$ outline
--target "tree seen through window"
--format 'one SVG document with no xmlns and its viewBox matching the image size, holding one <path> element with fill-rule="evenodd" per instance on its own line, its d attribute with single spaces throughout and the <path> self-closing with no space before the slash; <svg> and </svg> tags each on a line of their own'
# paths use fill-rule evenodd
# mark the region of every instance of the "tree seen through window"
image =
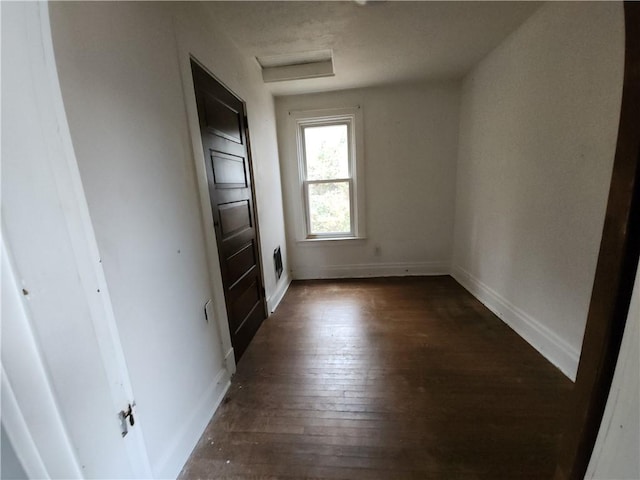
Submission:
<svg viewBox="0 0 640 480">
<path fill-rule="evenodd" d="M 311 126 L 304 128 L 304 140 L 309 226 L 310 234 L 318 234 L 337 233 L 342 234 L 351 232 L 350 182 L 348 126 L 344 123 L 335 125 Z"/>
</svg>

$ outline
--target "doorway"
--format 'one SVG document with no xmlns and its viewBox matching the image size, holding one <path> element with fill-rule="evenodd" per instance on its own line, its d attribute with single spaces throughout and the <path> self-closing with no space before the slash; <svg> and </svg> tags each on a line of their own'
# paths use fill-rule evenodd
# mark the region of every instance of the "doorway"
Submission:
<svg viewBox="0 0 640 480">
<path fill-rule="evenodd" d="M 199 65 L 191 60 L 197 108 L 206 168 L 207 181 L 220 264 L 225 301 L 232 345 L 236 362 L 240 359 L 267 314 L 260 258 L 258 225 L 256 213 L 246 111 L 244 102 Z"/>
</svg>

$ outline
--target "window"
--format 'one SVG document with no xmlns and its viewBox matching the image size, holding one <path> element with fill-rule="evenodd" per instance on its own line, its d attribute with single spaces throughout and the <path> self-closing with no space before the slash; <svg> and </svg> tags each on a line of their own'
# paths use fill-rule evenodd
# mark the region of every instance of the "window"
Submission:
<svg viewBox="0 0 640 480">
<path fill-rule="evenodd" d="M 363 237 L 363 195 L 361 182 L 357 181 L 362 177 L 362 159 L 357 155 L 362 151 L 357 146 L 359 138 L 357 133 L 359 109 L 342 109 L 338 111 L 299 112 L 296 116 L 298 159 L 302 195 L 301 204 L 304 208 L 303 240 L 346 239 Z"/>
</svg>

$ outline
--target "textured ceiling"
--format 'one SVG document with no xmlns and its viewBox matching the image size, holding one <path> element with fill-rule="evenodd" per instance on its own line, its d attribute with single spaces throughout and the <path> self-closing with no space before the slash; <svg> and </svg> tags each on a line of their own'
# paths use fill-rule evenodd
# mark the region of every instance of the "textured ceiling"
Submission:
<svg viewBox="0 0 640 480">
<path fill-rule="evenodd" d="M 363 6 L 354 2 L 328 1 L 281 2 L 271 1 L 247 2 L 243 1 L 219 2 L 205 2 L 214 23 L 225 32 L 244 54 L 251 57 L 327 49 L 333 49 L 335 77 L 298 80 L 268 84 L 268 88 L 276 95 L 284 95 L 418 81 L 460 78 L 522 23 L 540 6 L 540 2 L 460 2 L 392 1 L 370 2 Z"/>
</svg>

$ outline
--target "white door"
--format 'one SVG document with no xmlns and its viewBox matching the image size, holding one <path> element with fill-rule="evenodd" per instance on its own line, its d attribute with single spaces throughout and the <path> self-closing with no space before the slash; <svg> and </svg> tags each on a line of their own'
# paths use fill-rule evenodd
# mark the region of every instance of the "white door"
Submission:
<svg viewBox="0 0 640 480">
<path fill-rule="evenodd" d="M 131 387 L 68 128 L 57 76 L 46 3 L 29 2 L 3 3 L 0 11 L 2 19 L 2 325 L 2 424 L 27 474 L 36 478 L 149 478 L 151 473 L 139 420 L 123 438 L 118 413 L 136 400 Z"/>
</svg>

